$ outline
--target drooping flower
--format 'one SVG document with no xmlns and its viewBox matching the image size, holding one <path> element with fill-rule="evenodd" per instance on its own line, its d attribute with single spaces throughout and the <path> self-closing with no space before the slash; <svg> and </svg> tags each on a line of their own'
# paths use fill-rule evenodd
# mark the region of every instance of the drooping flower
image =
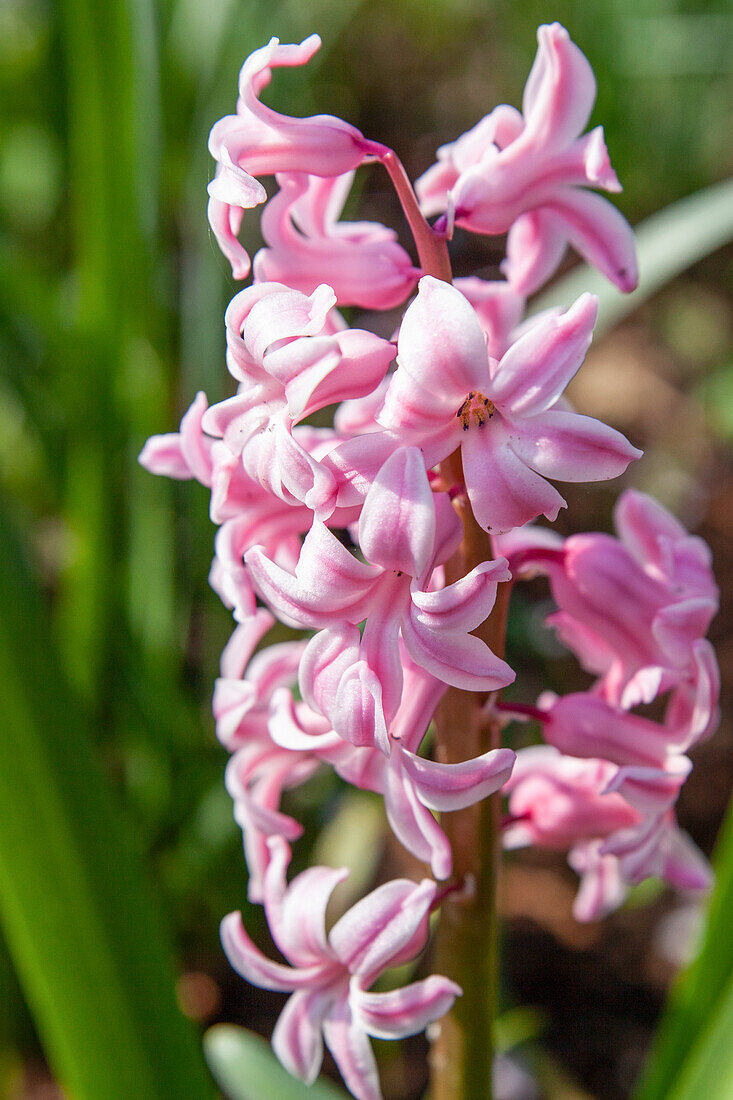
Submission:
<svg viewBox="0 0 733 1100">
<path fill-rule="evenodd" d="M 420 272 L 397 240 L 395 231 L 375 222 L 338 222 L 339 217 L 353 180 L 353 172 L 327 179 L 301 174 L 289 173 L 276 176 L 281 189 L 270 201 L 262 214 L 261 229 L 267 246 L 259 251 L 254 258 L 254 281 L 284 282 L 308 295 L 322 282 L 332 287 L 340 307 L 355 305 L 365 309 L 388 310 L 404 302 L 414 287 Z"/>
<path fill-rule="evenodd" d="M 327 518 L 335 505 L 335 484 L 329 471 L 300 444 L 292 428 L 315 411 L 346 398 L 370 393 L 383 377 L 395 353 L 392 344 L 364 330 L 329 331 L 328 316 L 336 301 L 332 288 L 321 284 L 309 297 L 278 283 L 260 283 L 239 293 L 231 302 L 226 315 L 228 368 L 240 384 L 237 395 L 209 408 L 202 421 L 205 432 L 222 439 L 232 453 L 241 456 L 245 473 L 288 504 L 303 503 Z"/>
<path fill-rule="evenodd" d="M 291 693 L 281 688 L 273 698 L 269 732 L 275 743 L 294 752 L 317 752 L 321 758 L 331 763 L 341 777 L 358 788 L 375 791 L 384 797 L 385 810 L 393 833 L 416 858 L 430 864 L 433 875 L 439 879 L 448 878 L 452 871 L 452 852 L 448 839 L 431 811 L 452 812 L 476 803 L 503 787 L 511 772 L 516 755 L 508 748 L 493 749 L 473 759 L 451 764 L 433 761 L 419 754 L 435 709 L 447 687 L 418 665 L 401 643 L 400 655 L 405 685 L 397 712 L 384 732 L 388 745 L 356 744 L 338 739 L 337 744 L 316 725 L 312 712 L 304 712 L 304 703 L 296 703 Z M 345 707 L 354 700 L 339 698 L 340 659 L 334 662 L 333 676 L 328 669 L 323 684 L 312 673 L 313 654 L 306 654 L 300 668 L 301 680 L 314 681 L 315 692 L 302 692 L 320 713 L 329 713 L 338 704 Z M 324 631 L 320 635 L 330 635 L 328 642 L 316 635 L 317 648 L 324 648 L 330 643 L 342 648 L 344 666 L 353 665 L 358 636 L 357 628 L 345 626 L 340 630 Z"/>
<path fill-rule="evenodd" d="M 436 464 L 460 447 L 466 490 L 476 519 L 485 530 L 497 533 L 522 525 L 543 512 L 552 521 L 566 502 L 544 478 L 572 481 L 606 480 L 623 472 L 631 460 L 641 455 L 620 433 L 594 419 L 556 407 L 562 392 L 581 364 L 590 343 L 597 310 L 597 299 L 586 293 L 564 315 L 544 317 L 520 336 L 499 361 L 488 357 L 483 330 L 471 306 L 456 288 L 426 275 L 420 282 L 417 299 L 408 307 L 399 333 L 397 370 L 391 380 L 378 420 L 385 428 L 421 448 L 427 467 Z"/>
<path fill-rule="evenodd" d="M 585 189 L 622 190 L 610 164 L 601 126 L 582 136 L 595 102 L 596 84 L 590 64 L 559 23 L 539 27 L 537 55 L 525 87 L 522 113 L 507 105 L 499 106 L 457 141 L 438 149 L 438 161 L 415 185 L 426 215 L 454 208 L 456 224 L 474 232 L 494 234 L 509 233 L 504 274 L 519 293 L 531 294 L 555 272 L 569 243 L 622 290 L 633 291 L 638 278 L 632 229 L 620 213 L 604 198 Z"/>
<path fill-rule="evenodd" d="M 455 551 L 461 536 L 458 521 L 445 494 L 432 494 L 420 454 L 415 448 L 399 448 L 383 466 L 370 489 L 361 512 L 357 537 L 368 563 L 359 562 L 318 519 L 306 537 L 294 573 L 280 568 L 258 546 L 249 551 L 245 560 L 258 591 L 286 622 L 303 627 L 335 627 L 367 621 L 357 660 L 344 671 L 339 682 L 344 699 L 358 708 L 370 732 L 386 747 L 384 728 L 396 711 L 402 693 L 402 670 L 397 646 L 400 635 L 414 660 L 438 679 L 469 690 L 491 691 L 508 684 L 515 678 L 511 669 L 470 632 L 483 622 L 494 603 L 498 583 L 510 579 L 503 560 L 481 563 L 463 578 L 437 591 L 429 586 L 433 570 Z M 329 716 L 344 737 L 365 734 L 363 721 L 346 720 L 337 695 Z M 343 655 L 342 643 L 326 637 L 319 642 L 319 655 L 313 670 L 322 665 L 325 645 L 327 667 Z M 315 681 L 309 689 L 317 696 Z"/>
<path fill-rule="evenodd" d="M 292 993 L 273 1031 L 273 1049 L 290 1073 L 311 1084 L 319 1073 L 325 1040 L 351 1093 L 359 1100 L 381 1100 L 377 1069 L 367 1035 L 390 1039 L 415 1034 L 447 1011 L 461 991 L 455 983 L 436 975 L 383 994 L 369 991 L 383 970 L 411 959 L 424 947 L 428 933 L 428 914 L 436 894 L 435 883 L 427 879 L 418 884 L 401 878 L 382 885 L 353 906 L 325 935 L 325 913 L 331 893 L 349 872 L 322 867 L 309 868 L 287 885 L 285 875 L 291 852 L 283 838 L 273 838 L 264 887 L 264 905 L 273 939 L 291 966 L 269 961 L 250 940 L 239 913 L 229 914 L 222 923 L 222 943 L 232 965 L 243 977 L 259 987 Z"/>
<path fill-rule="evenodd" d="M 609 703 L 628 709 L 642 702 L 650 702 L 659 692 L 686 685 L 692 692 L 686 705 L 715 693 L 717 674 L 714 655 L 703 637 L 718 608 L 718 592 L 711 570 L 710 550 L 702 540 L 689 534 L 658 502 L 633 490 L 620 496 L 614 517 L 620 538 L 598 533 L 575 535 L 552 546 L 546 537 L 541 546 L 533 533 L 526 544 L 521 531 L 498 543 L 501 550 L 508 554 L 515 573 L 526 571 L 546 573 L 559 611 L 548 619 L 568 646 L 577 654 L 585 668 L 601 677 L 600 691 Z M 709 711 L 703 725 L 709 728 L 715 717 L 715 705 L 702 704 Z"/>
<path fill-rule="evenodd" d="M 258 97 L 270 81 L 272 68 L 299 66 L 307 63 L 322 44 L 319 35 L 312 35 L 299 44 L 282 44 L 275 38 L 247 58 L 240 72 L 236 114 L 224 117 L 213 126 L 209 139 L 209 149 L 217 164 L 216 178 L 209 185 L 209 220 L 220 247 L 231 263 L 234 278 L 244 278 L 250 271 L 249 255 L 237 239 L 243 210 L 258 205 L 267 199 L 266 191 L 255 177 L 273 175 L 280 172 L 302 172 L 325 177 L 336 176 L 349 171 L 380 152 L 382 147 L 366 140 L 357 128 L 334 116 L 322 115 L 305 118 L 286 117 L 265 106 Z"/>
</svg>

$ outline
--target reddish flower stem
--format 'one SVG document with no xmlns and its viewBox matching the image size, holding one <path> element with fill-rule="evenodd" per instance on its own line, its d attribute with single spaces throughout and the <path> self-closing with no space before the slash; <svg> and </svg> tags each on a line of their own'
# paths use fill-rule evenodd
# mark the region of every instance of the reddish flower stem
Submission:
<svg viewBox="0 0 733 1100">
<path fill-rule="evenodd" d="M 389 148 L 379 159 L 387 171 L 394 186 L 414 238 L 420 264 L 423 274 L 430 275 L 447 282 L 452 282 L 452 274 L 446 239 L 432 229 L 420 210 L 417 198 L 404 168 L 396 153 Z"/>
<path fill-rule="evenodd" d="M 495 708 L 497 712 L 509 718 L 514 717 L 521 719 L 533 720 L 542 723 L 546 723 L 549 718 L 547 713 L 532 705 L 514 702 L 501 702 L 499 701 L 495 703 Z"/>
<path fill-rule="evenodd" d="M 500 848 L 500 798 L 497 794 L 472 807 L 442 815 L 441 824 L 453 848 L 453 877 L 464 889 L 449 889 L 443 894 L 435 947 L 437 971 L 456 981 L 464 990 L 451 1011 L 435 1025 L 430 1057 L 431 1077 L 430 1100 L 492 1100 L 493 1035 L 498 986 L 498 936 L 496 898 Z M 449 688 L 436 712 L 436 758 L 448 764 L 476 757 L 501 745 L 501 725 L 496 719 L 487 723 L 483 712 L 487 695 Z M 434 231 L 424 218 L 405 170 L 393 150 L 379 156 L 392 180 L 412 232 L 423 272 L 448 282 L 453 281 L 446 239 Z M 490 538 L 476 523 L 465 492 L 460 450 L 441 463 L 440 476 L 443 485 L 459 487 L 452 501 L 462 521 L 464 536 L 458 551 L 446 564 L 446 583 L 451 583 L 493 556 Z M 476 632 L 499 657 L 504 655 L 510 582 L 499 585 L 496 603 L 489 617 Z"/>
</svg>

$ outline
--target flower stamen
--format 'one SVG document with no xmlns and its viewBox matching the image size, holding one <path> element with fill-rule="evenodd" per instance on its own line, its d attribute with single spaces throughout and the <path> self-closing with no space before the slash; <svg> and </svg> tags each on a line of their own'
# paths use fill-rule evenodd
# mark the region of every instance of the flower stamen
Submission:
<svg viewBox="0 0 733 1100">
<path fill-rule="evenodd" d="M 478 391 L 471 390 L 455 415 L 461 422 L 463 431 L 467 431 L 470 427 L 471 417 L 475 419 L 476 424 L 481 427 L 493 416 L 496 410 L 493 402 Z"/>
</svg>

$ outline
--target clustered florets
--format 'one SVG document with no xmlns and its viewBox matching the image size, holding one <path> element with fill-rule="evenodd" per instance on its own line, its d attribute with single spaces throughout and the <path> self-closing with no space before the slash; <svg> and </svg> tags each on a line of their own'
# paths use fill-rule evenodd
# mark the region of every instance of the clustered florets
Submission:
<svg viewBox="0 0 733 1100">
<path fill-rule="evenodd" d="M 636 272 L 631 228 L 607 200 L 586 188 L 619 190 L 599 128 L 581 136 L 596 97 L 591 66 L 561 26 L 543 26 L 521 113 L 502 105 L 448 147 L 416 185 L 425 214 L 439 214 L 437 229 L 508 235 L 505 281 L 438 278 L 416 266 L 388 227 L 338 221 L 357 166 L 395 154 L 334 117 L 286 118 L 265 107 L 259 98 L 275 67 L 305 64 L 320 45 L 316 35 L 297 45 L 268 44 L 242 66 L 237 112 L 215 124 L 209 144 L 218 169 L 209 189 L 211 226 L 238 279 L 254 271 L 253 285 L 236 295 L 226 313 L 227 367 L 238 384 L 236 394 L 211 408 L 199 393 L 175 434 L 149 439 L 140 460 L 151 472 L 200 481 L 211 490 L 211 518 L 219 527 L 210 581 L 238 623 L 223 655 L 213 703 L 218 738 L 231 754 L 225 778 L 244 837 L 251 902 L 263 903 L 274 941 L 293 966 L 270 962 L 251 942 L 237 913 L 222 922 L 223 946 L 236 969 L 255 985 L 292 992 L 272 1038 L 278 1057 L 291 1072 L 311 1082 L 320 1070 L 323 1036 L 352 1092 L 359 1100 L 378 1100 L 381 1092 L 367 1035 L 392 1038 L 414 1033 L 445 1013 L 461 990 L 438 975 L 387 993 L 369 992 L 382 970 L 412 957 L 424 947 L 437 884 L 396 880 L 374 890 L 325 933 L 325 905 L 344 872 L 312 867 L 285 884 L 291 848 L 302 826 L 281 810 L 282 794 L 330 766 L 347 782 L 382 795 L 393 834 L 442 881 L 452 876 L 452 849 L 433 812 L 458 811 L 502 789 L 508 798 L 504 843 L 566 850 L 581 880 L 575 915 L 593 920 L 619 905 L 629 886 L 655 874 L 680 887 L 702 888 L 709 882 L 708 864 L 676 824 L 674 805 L 691 765 L 686 752 L 715 728 L 718 669 L 705 633 L 718 604 L 708 550 L 659 505 L 640 493 L 625 492 L 616 512 L 618 535 L 559 536 L 531 522 L 541 514 L 553 521 L 565 502 L 550 481 L 606 480 L 641 455 L 619 432 L 572 410 L 562 396 L 590 345 L 598 302 L 586 293 L 568 308 L 521 321 L 526 298 L 554 272 L 569 242 L 623 290 L 634 289 Z M 558 606 L 550 622 L 595 681 L 588 691 L 560 697 L 543 694 L 534 707 L 513 708 L 492 695 L 515 680 L 515 672 L 474 633 L 490 614 L 500 584 L 544 573 Z M 519 751 L 497 748 L 462 763 L 444 764 L 420 754 L 435 708 L 449 686 L 485 694 L 495 721 L 534 718 L 547 743 Z M 454 498 L 467 501 L 478 525 L 492 535 L 495 556 L 448 584 L 444 568 L 463 538 Z M 403 304 L 417 287 L 393 342 L 347 325 L 338 307 L 384 310 Z M 267 201 L 259 176 L 274 176 L 279 189 L 262 213 L 264 247 L 251 263 L 237 236 L 244 210 Z M 315 634 L 254 652 L 275 621 L 258 599 L 288 625 Z M 332 430 L 308 426 L 312 413 L 339 404 Z M 665 717 L 656 723 L 634 709 L 664 695 Z M 440 464 L 460 451 L 462 481 L 448 484 Z"/>
</svg>

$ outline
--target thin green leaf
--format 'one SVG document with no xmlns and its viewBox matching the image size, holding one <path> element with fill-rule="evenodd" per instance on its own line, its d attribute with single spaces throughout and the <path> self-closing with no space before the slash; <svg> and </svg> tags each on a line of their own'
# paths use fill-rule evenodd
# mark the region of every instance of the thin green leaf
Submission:
<svg viewBox="0 0 733 1100">
<path fill-rule="evenodd" d="M 729 1100 L 733 1093 L 733 978 L 730 978 L 727 987 L 708 1016 L 707 1023 L 694 1043 L 670 1091 L 666 1095 L 666 1100 Z"/>
<path fill-rule="evenodd" d="M 594 269 L 584 264 L 575 268 L 566 276 L 558 281 L 533 303 L 537 310 L 569 304 L 585 291 L 593 291 L 600 299 L 599 318 L 595 330 L 597 335 L 612 328 L 677 275 L 733 239 L 733 180 L 728 180 L 680 200 L 648 218 L 636 228 L 640 278 L 638 289 L 629 295 L 622 294 Z"/>
<path fill-rule="evenodd" d="M 691 967 L 681 975 L 672 991 L 646 1070 L 635 1096 L 637 1100 L 666 1100 L 676 1082 L 689 1079 L 694 1081 L 720 1063 L 721 1044 L 726 1034 L 731 1073 L 733 1070 L 733 938 L 730 934 L 730 915 L 733 910 L 733 805 L 729 810 L 720 836 L 714 860 L 717 882 L 709 906 L 704 939 L 700 952 Z M 724 1094 L 704 1091 L 679 1093 L 689 1098 L 720 1096 L 722 1100 L 733 1095 L 733 1088 Z M 690 1068 L 685 1064 L 690 1056 Z"/>
<path fill-rule="evenodd" d="M 132 850 L 132 843 L 96 762 L 93 741 L 56 665 L 44 605 L 0 508 L 0 544 L 4 549 L 0 580 L 0 695 L 3 701 L 3 728 L 0 740 L 0 914 L 7 942 L 51 1064 L 68 1094 L 78 1100 L 172 1100 L 210 1100 L 213 1094 L 194 1033 L 178 1011 L 174 994 L 174 972 L 158 912 Z"/>
<path fill-rule="evenodd" d="M 279 1063 L 267 1042 L 259 1036 L 243 1028 L 221 1024 L 210 1028 L 204 1039 L 204 1051 L 212 1073 L 230 1100 L 263 1100 L 270 1097 L 279 1100 L 347 1100 L 346 1094 L 327 1080 L 320 1079 L 310 1086 L 291 1076 Z"/>
</svg>

